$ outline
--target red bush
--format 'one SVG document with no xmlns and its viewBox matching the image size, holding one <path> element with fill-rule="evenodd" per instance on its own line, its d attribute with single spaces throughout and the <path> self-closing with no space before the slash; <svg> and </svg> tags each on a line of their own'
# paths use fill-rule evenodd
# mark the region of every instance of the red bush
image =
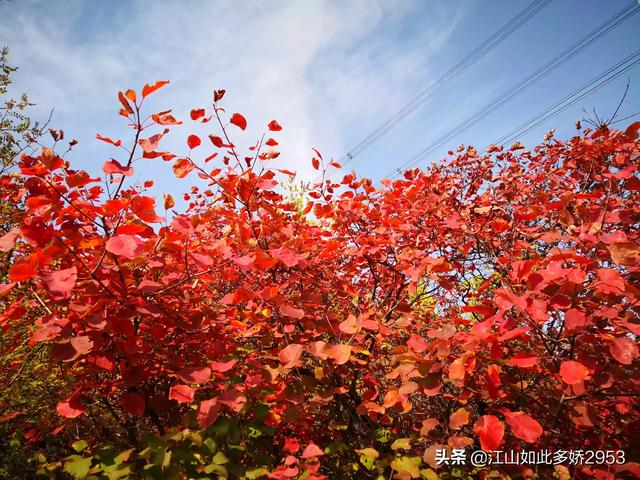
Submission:
<svg viewBox="0 0 640 480">
<path fill-rule="evenodd" d="M 139 110 L 144 98 L 165 83 L 144 87 L 139 100 L 132 90 L 119 94 L 123 114 L 132 125 L 136 140 L 124 158 L 103 164 L 108 188 L 48 149 L 20 160 L 19 174 L 1 178 L 2 200 L 19 208 L 17 224 L 0 238 L 0 249 L 7 254 L 6 282 L 0 285 L 3 307 L 0 323 L 6 332 L 24 325 L 32 345 L 49 344 L 52 363 L 67 383 L 55 411 L 30 434 L 33 442 L 47 431 L 141 449 L 145 434 L 164 435 L 171 427 L 211 429 L 230 419 L 241 430 L 235 439 L 226 431 L 229 476 L 238 478 L 261 467 L 273 478 L 347 478 L 432 477 L 437 448 L 540 450 L 624 450 L 627 462 L 638 460 L 640 440 L 638 336 L 640 332 L 639 278 L 640 200 L 638 122 L 624 132 L 602 129 L 563 142 L 550 138 L 533 150 L 490 146 L 487 155 L 461 146 L 446 161 L 378 186 L 349 173 L 338 183 L 326 180 L 307 189 L 303 205 L 295 204 L 278 185 L 292 173 L 268 167 L 281 125 L 272 120 L 257 147 L 242 157 L 231 138 L 246 128 L 247 119 L 235 112 L 226 127 L 219 104 L 225 92 L 218 90 L 213 108 L 192 110 L 188 121 L 211 122 L 211 144 L 185 132 L 169 111 L 145 119 Z M 174 212 L 172 196 L 165 195 L 164 206 L 144 192 L 151 184 L 127 186 L 138 162 L 171 163 L 176 176 L 202 179 L 185 196 L 190 205 L 183 213 Z M 168 132 L 185 137 L 185 151 L 178 154 L 162 151 L 161 143 Z M 608 475 L 606 466 L 569 467 L 579 476 Z M 27 354 L 15 356 L 1 367 L 14 376 L 29 358 Z M 323 172 L 338 167 L 316 154 L 312 165 Z M 20 430 L 31 429 L 27 412 L 17 412 Z M 205 471 L 196 463 L 181 471 L 190 478 Z M 524 467 L 503 467 L 505 472 L 526 473 Z M 634 463 L 610 468 L 639 471 Z M 140 452 L 139 466 L 151 462 Z M 120 142 L 97 136 L 121 149 Z M 5 404 L 4 416 L 17 410 Z"/>
</svg>

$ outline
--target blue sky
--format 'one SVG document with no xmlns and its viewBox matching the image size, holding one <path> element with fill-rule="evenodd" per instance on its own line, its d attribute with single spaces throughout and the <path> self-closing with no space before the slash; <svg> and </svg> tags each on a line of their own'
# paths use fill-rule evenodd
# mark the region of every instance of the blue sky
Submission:
<svg viewBox="0 0 640 480">
<path fill-rule="evenodd" d="M 192 129 L 187 115 L 191 108 L 209 106 L 213 89 L 227 88 L 226 108 L 244 113 L 250 123 L 246 133 L 233 139 L 237 144 L 247 146 L 257 139 L 270 119 L 276 118 L 285 128 L 278 136 L 283 154 L 273 165 L 296 170 L 304 181 L 315 177 L 310 165 L 313 147 L 337 159 L 526 6 L 530 0 L 454 0 L 280 1 L 120 1 L 106 2 L 71 0 L 60 1 L 0 0 L 0 44 L 10 46 L 12 62 L 21 68 L 15 77 L 15 90 L 26 91 L 37 104 L 36 117 L 45 118 L 54 107 L 53 125 L 80 141 L 71 157 L 76 166 L 98 173 L 110 156 L 121 160 L 124 154 L 94 139 L 96 133 L 125 140 L 129 137 L 122 118 L 117 115 L 116 91 L 131 88 L 139 90 L 145 83 L 167 78 L 173 83 L 155 94 L 147 107 L 149 113 L 170 108 L 185 121 L 162 146 L 185 154 L 184 140 L 189 133 L 214 134 L 212 124 Z M 625 0 L 556 0 L 419 110 L 413 113 L 348 165 L 361 175 L 378 179 L 407 160 L 629 3 Z M 448 149 L 463 143 L 483 147 L 640 47 L 640 14 L 636 15 L 509 103 L 432 154 L 420 165 L 442 158 Z M 582 108 L 594 109 L 604 116 L 611 113 L 620 99 L 627 77 L 632 83 L 621 115 L 640 111 L 640 66 L 630 72 L 526 135 L 521 141 L 533 147 L 551 127 L 563 138 L 575 133 L 574 121 L 583 117 Z M 158 193 L 187 191 L 187 183 L 175 181 L 170 166 L 159 160 L 146 160 L 136 163 L 136 178 L 155 178 Z"/>
</svg>

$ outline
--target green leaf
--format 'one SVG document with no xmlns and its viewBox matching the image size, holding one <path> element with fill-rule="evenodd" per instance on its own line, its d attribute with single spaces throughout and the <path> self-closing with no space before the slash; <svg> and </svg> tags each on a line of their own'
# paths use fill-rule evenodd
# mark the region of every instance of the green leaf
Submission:
<svg viewBox="0 0 640 480">
<path fill-rule="evenodd" d="M 420 471 L 421 477 L 426 479 L 427 480 L 439 480 L 439 477 L 437 473 L 433 470 L 429 468 L 428 469 L 424 469 Z"/>
<path fill-rule="evenodd" d="M 204 468 L 204 472 L 207 474 L 214 473 L 216 473 L 225 478 L 227 477 L 227 472 L 226 468 L 221 465 L 211 464 Z"/>
<path fill-rule="evenodd" d="M 405 450 L 409 450 L 411 447 L 411 439 L 407 438 L 401 438 L 396 440 L 392 443 L 391 448 L 393 450 L 398 450 L 400 449 Z"/>
<path fill-rule="evenodd" d="M 216 453 L 212 460 L 212 463 L 217 465 L 221 465 L 229 462 L 228 458 L 221 452 L 217 452 L 219 453 Z"/>
<path fill-rule="evenodd" d="M 123 478 L 130 478 L 131 474 L 132 474 L 131 467 L 122 465 L 110 465 L 108 466 L 103 466 L 103 471 L 104 475 L 106 475 L 109 480 L 119 480 Z"/>
<path fill-rule="evenodd" d="M 373 456 L 365 455 L 361 455 L 359 459 L 363 466 L 369 470 L 371 470 L 374 466 L 375 462 L 375 458 Z"/>
<path fill-rule="evenodd" d="M 76 479 L 84 479 L 88 475 L 91 465 L 92 457 L 86 458 L 81 457 L 78 455 L 71 455 L 73 456 L 67 457 L 67 461 L 64 465 L 64 471 L 70 474 Z"/>
<path fill-rule="evenodd" d="M 128 460 L 135 449 L 132 448 L 124 451 L 117 455 L 114 459 L 114 464 L 119 465 Z"/>
<path fill-rule="evenodd" d="M 391 467 L 398 472 L 403 473 L 407 473 L 413 478 L 417 478 L 420 476 L 420 472 L 419 467 L 422 461 L 420 457 L 409 457 L 405 456 L 403 457 L 398 457 L 391 463 Z"/>
<path fill-rule="evenodd" d="M 85 449 L 88 445 L 88 442 L 85 440 L 79 440 L 73 443 L 72 444 L 72 448 L 78 453 Z"/>
<path fill-rule="evenodd" d="M 266 468 L 262 467 L 246 472 L 245 473 L 245 477 L 249 480 L 254 480 L 260 477 L 267 475 L 269 472 Z"/>
<path fill-rule="evenodd" d="M 215 441 L 211 438 L 210 437 L 206 439 L 205 439 L 203 443 L 211 453 L 215 453 L 216 449 L 216 445 Z"/>
</svg>

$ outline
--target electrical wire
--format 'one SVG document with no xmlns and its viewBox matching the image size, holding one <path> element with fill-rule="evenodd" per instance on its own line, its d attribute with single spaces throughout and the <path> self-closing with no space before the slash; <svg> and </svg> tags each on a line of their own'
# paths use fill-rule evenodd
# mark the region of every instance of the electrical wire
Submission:
<svg viewBox="0 0 640 480">
<path fill-rule="evenodd" d="M 503 41 L 516 31 L 543 9 L 550 4 L 552 0 L 535 0 L 527 6 L 448 71 L 423 90 L 409 102 L 374 130 L 337 161 L 344 166 L 352 161 L 354 157 L 358 155 L 406 117 L 434 97 L 454 80 L 495 48 Z"/>
<path fill-rule="evenodd" d="M 640 63 L 640 50 L 637 51 L 599 75 L 587 83 L 551 105 L 497 140 L 494 144 L 509 144 L 563 111 L 622 75 L 633 68 Z"/>
<path fill-rule="evenodd" d="M 476 112 L 461 123 L 397 168 L 384 177 L 388 177 L 415 164 L 460 133 L 472 126 L 529 88 L 534 84 L 581 52 L 640 11 L 636 0 L 632 0 L 628 5 L 548 62 Z"/>
</svg>

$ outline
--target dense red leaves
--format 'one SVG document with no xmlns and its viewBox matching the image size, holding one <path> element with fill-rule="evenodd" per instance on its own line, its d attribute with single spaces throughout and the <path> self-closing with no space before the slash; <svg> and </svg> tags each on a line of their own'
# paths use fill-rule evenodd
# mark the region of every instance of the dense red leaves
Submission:
<svg viewBox="0 0 640 480">
<path fill-rule="evenodd" d="M 195 134 L 187 137 L 187 146 L 205 152 L 192 160 L 157 149 L 165 132 L 144 131 L 140 144 L 147 159 L 183 178 L 198 166 L 184 192 L 184 209 L 158 218 L 155 201 L 145 190 L 151 184 L 109 175 L 132 175 L 127 156 L 104 163 L 109 190 L 82 171 L 72 171 L 52 150 L 20 159 L 20 174 L 0 178 L 2 202 L 21 206 L 0 236 L 0 250 L 7 261 L 6 277 L 0 279 L 0 328 L 28 325 L 30 345 L 47 345 L 53 363 L 71 374 L 56 409 L 65 421 L 100 437 L 89 418 L 137 417 L 134 428 L 140 436 L 175 427 L 230 429 L 228 421 L 241 425 L 236 465 L 250 465 L 255 451 L 270 457 L 269 477 L 340 478 L 374 451 L 381 470 L 369 473 L 390 478 L 393 468 L 415 468 L 401 456 L 433 463 L 438 448 L 499 449 L 543 446 L 552 450 L 584 448 L 620 450 L 632 445 L 640 419 L 638 397 L 640 314 L 638 296 L 639 194 L 637 126 L 624 131 L 587 132 L 565 142 L 550 140 L 534 149 L 490 147 L 488 155 L 461 146 L 445 161 L 377 185 L 352 173 L 308 188 L 300 198 L 289 199 L 279 187 L 293 172 L 268 168 L 265 161 L 278 155 L 261 151 L 257 169 L 250 168 L 259 142 L 244 156 L 226 135 L 239 130 L 215 129 L 208 135 L 217 152 L 208 157 Z M 129 91 L 118 96 L 124 113 L 133 122 L 142 97 Z M 178 125 L 168 110 L 151 117 L 160 125 Z M 229 121 L 244 131 L 247 120 L 235 113 Z M 172 195 L 163 197 L 164 210 L 177 208 Z M 193 109 L 190 118 L 202 121 L 205 109 Z M 320 169 L 321 154 L 314 150 L 313 167 Z M 22 359 L 6 367 L 13 377 Z M 121 439 L 123 428 L 114 424 L 112 435 Z M 164 83 L 145 87 L 142 98 Z M 272 120 L 269 131 L 280 131 L 280 124 Z"/>
</svg>

